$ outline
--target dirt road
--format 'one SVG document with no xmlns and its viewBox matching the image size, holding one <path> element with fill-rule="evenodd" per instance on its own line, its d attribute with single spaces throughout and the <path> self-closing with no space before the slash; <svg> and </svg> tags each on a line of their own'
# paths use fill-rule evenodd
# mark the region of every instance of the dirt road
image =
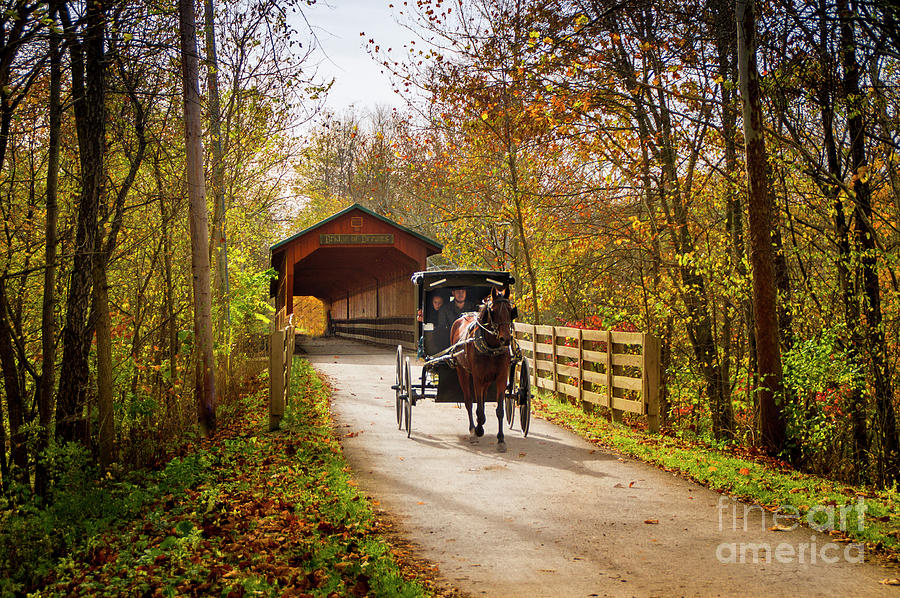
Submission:
<svg viewBox="0 0 900 598">
<path fill-rule="evenodd" d="M 399 520 L 401 529 L 451 584 L 472 595 L 548 597 L 610 596 L 900 596 L 898 589 L 878 583 L 899 573 L 872 563 L 860 563 L 862 547 L 831 542 L 829 536 L 802 526 L 792 531 L 769 531 L 776 523 L 773 514 L 732 500 L 663 471 L 594 446 L 549 423 L 534 419 L 527 439 L 516 428 L 506 434 L 507 453 L 496 452 L 496 418 L 490 406 L 485 436 L 475 443 L 469 440 L 464 409 L 422 400 L 413 409 L 413 438 L 397 430 L 393 395 L 394 352 L 355 343 L 315 340 L 300 345 L 317 369 L 330 377 L 335 390 L 333 407 L 348 460 L 361 487 Z"/>
</svg>

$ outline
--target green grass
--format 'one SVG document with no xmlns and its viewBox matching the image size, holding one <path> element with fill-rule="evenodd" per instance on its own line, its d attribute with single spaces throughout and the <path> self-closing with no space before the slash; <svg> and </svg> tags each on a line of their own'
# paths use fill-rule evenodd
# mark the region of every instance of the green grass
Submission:
<svg viewBox="0 0 900 598">
<path fill-rule="evenodd" d="M 833 535 L 846 537 L 866 544 L 868 550 L 876 551 L 893 560 L 900 560 L 900 513 L 897 490 L 881 491 L 857 487 L 798 472 L 778 461 L 740 454 L 736 450 L 718 449 L 665 436 L 651 434 L 609 421 L 597 414 L 590 414 L 575 406 L 543 393 L 532 402 L 535 413 L 578 434 L 587 440 L 686 477 L 712 489 L 784 514 L 798 515 L 800 522 L 834 530 Z M 841 526 L 840 515 L 843 508 L 847 524 Z M 833 510 L 833 519 L 828 521 Z"/>
<path fill-rule="evenodd" d="M 428 594 L 420 583 L 401 572 L 388 543 L 378 534 L 378 523 L 367 500 L 354 486 L 332 426 L 328 405 L 328 390 L 306 361 L 294 358 L 291 396 L 280 432 L 268 433 L 267 386 L 261 383 L 211 441 L 204 441 L 184 458 L 173 460 L 153 486 L 146 489 L 153 497 L 138 518 L 90 539 L 74 554 L 62 559 L 36 596 L 99 595 L 308 596 L 382 596 L 415 597 Z"/>
</svg>

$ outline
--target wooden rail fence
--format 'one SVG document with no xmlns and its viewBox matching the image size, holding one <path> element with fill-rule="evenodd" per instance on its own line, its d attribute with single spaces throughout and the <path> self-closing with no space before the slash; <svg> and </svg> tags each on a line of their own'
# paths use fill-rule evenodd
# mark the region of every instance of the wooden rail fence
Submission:
<svg viewBox="0 0 900 598">
<path fill-rule="evenodd" d="M 611 408 L 614 420 L 620 420 L 624 412 L 646 415 L 649 430 L 656 432 L 659 428 L 659 373 L 660 351 L 659 339 L 649 334 L 533 325 L 515 323 L 515 334 L 520 348 L 528 356 L 532 366 L 532 385 L 575 400 L 581 406 L 585 402 Z"/>
<path fill-rule="evenodd" d="M 292 323 L 292 317 L 286 317 L 283 307 L 277 314 L 273 322 L 273 329 L 269 336 L 269 372 L 270 382 L 269 405 L 270 421 L 269 430 L 277 430 L 280 426 L 280 422 L 283 416 L 290 388 L 291 366 L 293 359 L 295 340 L 295 329 Z"/>
<path fill-rule="evenodd" d="M 416 328 L 415 315 L 400 317 L 362 318 L 334 320 L 332 324 L 336 336 L 369 342 L 394 346 L 401 343 L 406 349 L 415 350 L 417 341 L 415 334 Z"/>
</svg>

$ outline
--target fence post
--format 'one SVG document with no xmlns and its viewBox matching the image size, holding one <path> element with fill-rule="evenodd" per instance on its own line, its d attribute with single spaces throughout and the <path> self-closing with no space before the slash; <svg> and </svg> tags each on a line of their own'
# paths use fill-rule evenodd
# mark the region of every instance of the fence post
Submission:
<svg viewBox="0 0 900 598">
<path fill-rule="evenodd" d="M 660 361 L 660 348 L 659 339 L 650 334 L 644 334 L 642 351 L 643 355 L 642 364 L 642 391 L 647 417 L 649 432 L 658 433 L 660 425 L 659 400 L 659 385 L 660 375 L 659 371 Z"/>
<path fill-rule="evenodd" d="M 285 409 L 290 393 L 290 385 L 291 373 L 295 340 L 295 329 L 293 325 L 290 325 L 285 328 L 284 361 L 284 377 L 283 392 Z"/>
<path fill-rule="evenodd" d="M 553 367 L 552 372 L 553 389 L 554 395 L 558 398 L 559 395 L 558 390 L 558 373 L 557 362 L 558 358 L 557 351 L 557 334 L 556 327 L 551 327 L 551 355 Z"/>
<path fill-rule="evenodd" d="M 533 359 L 532 368 L 532 388 L 537 389 L 538 383 L 538 366 L 537 362 L 538 358 L 537 347 L 537 332 L 536 325 L 532 325 L 532 337 L 533 351 L 532 355 Z"/>
<path fill-rule="evenodd" d="M 610 409 L 611 409 L 612 419 L 615 422 L 621 422 L 623 418 L 623 411 L 613 406 L 613 399 L 617 397 L 614 387 L 614 375 L 622 368 L 613 365 L 614 346 L 611 331 L 606 331 L 607 345 L 607 381 L 608 385 L 607 389 Z"/>
<path fill-rule="evenodd" d="M 270 419 L 269 426 L 270 432 L 279 429 L 281 419 L 284 413 L 284 362 L 285 330 L 275 330 L 269 336 L 269 350 L 270 354 L 269 365 L 270 390 L 269 399 L 269 411 Z"/>
<path fill-rule="evenodd" d="M 583 331 L 579 328 L 577 333 L 578 349 L 578 356 L 577 360 L 578 372 L 578 401 L 580 408 L 584 409 L 583 388 L 584 384 L 583 363 L 583 356 L 584 352 L 583 347 Z"/>
<path fill-rule="evenodd" d="M 606 361 L 605 365 L 606 375 L 607 399 L 607 406 L 612 410 L 612 399 L 613 395 L 612 388 L 612 350 L 611 335 L 610 331 L 604 331 L 605 335 L 606 353 Z"/>
</svg>

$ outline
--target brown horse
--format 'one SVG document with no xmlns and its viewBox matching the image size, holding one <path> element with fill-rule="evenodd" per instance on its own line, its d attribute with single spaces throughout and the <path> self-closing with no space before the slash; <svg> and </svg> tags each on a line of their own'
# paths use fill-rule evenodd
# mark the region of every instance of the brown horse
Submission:
<svg viewBox="0 0 900 598">
<path fill-rule="evenodd" d="M 512 308 L 505 294 L 492 288 L 490 299 L 484 303 L 476 314 L 465 314 L 455 321 L 451 329 L 451 345 L 461 341 L 467 341 L 454 355 L 457 373 L 469 419 L 469 433 L 479 437 L 484 433 L 486 395 L 491 384 L 495 384 L 498 424 L 498 451 L 502 452 L 506 450 L 503 431 L 504 394 L 506 390 L 510 366 L 510 345 L 512 333 Z M 473 419 L 472 412 L 473 396 L 477 406 L 477 427 Z"/>
</svg>

